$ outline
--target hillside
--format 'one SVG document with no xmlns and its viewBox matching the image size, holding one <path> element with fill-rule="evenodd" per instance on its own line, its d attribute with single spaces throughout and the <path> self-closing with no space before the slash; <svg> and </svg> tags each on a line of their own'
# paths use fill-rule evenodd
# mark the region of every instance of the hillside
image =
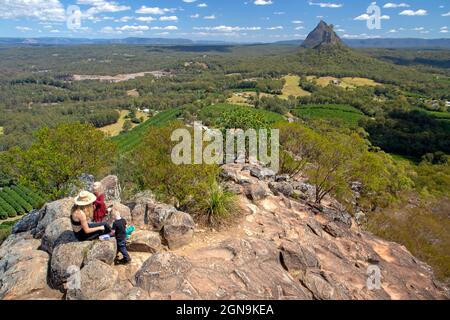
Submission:
<svg viewBox="0 0 450 320">
<path fill-rule="evenodd" d="M 138 228 L 127 243 L 134 262 L 127 266 L 112 266 L 116 250 L 114 241 L 76 242 L 70 235 L 70 210 L 74 199 L 68 198 L 47 204 L 42 210 L 30 214 L 14 227 L 14 233 L 0 246 L 0 299 L 113 299 L 136 300 L 159 299 L 307 299 L 336 299 L 340 300 L 381 299 L 449 299 L 448 290 L 435 281 L 430 267 L 412 256 L 403 246 L 383 240 L 360 230 L 351 217 L 330 197 L 323 206 L 310 203 L 311 186 L 302 182 L 276 178 L 272 172 L 259 166 L 230 164 L 222 167 L 222 176 L 227 187 L 237 195 L 239 200 L 237 224 L 217 231 L 201 229 L 188 214 L 156 201 L 149 192 L 137 195 L 126 206 L 120 203 L 119 187 L 114 177 L 106 177 L 103 182 L 115 210 Z M 66 285 L 70 276 L 67 267 L 81 269 L 81 286 L 77 289 Z M 369 270 L 381 271 L 380 287 L 367 287 Z"/>
</svg>

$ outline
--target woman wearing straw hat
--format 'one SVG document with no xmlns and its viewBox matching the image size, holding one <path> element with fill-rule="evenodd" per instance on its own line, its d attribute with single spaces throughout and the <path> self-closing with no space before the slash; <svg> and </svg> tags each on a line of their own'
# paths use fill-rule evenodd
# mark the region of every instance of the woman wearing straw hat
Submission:
<svg viewBox="0 0 450 320">
<path fill-rule="evenodd" d="M 83 241 L 94 240 L 98 238 L 102 235 L 109 234 L 111 230 L 107 223 L 87 223 L 87 217 L 92 217 L 94 210 L 94 203 L 96 200 L 96 196 L 89 192 L 85 191 L 81 191 L 79 195 L 75 199 L 75 204 L 72 210 L 71 217 L 72 227 L 76 237 L 79 241 Z"/>
</svg>

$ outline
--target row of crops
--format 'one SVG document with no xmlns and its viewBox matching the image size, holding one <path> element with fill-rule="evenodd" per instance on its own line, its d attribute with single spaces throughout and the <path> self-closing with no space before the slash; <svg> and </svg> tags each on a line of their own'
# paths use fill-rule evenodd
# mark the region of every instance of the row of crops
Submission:
<svg viewBox="0 0 450 320">
<path fill-rule="evenodd" d="M 0 220 L 3 220 L 26 214 L 34 209 L 39 208 L 46 202 L 41 195 L 28 188 L 24 186 L 14 186 L 12 187 L 7 187 L 3 188 L 0 192 Z"/>
<path fill-rule="evenodd" d="M 149 127 L 156 126 L 162 126 L 176 119 L 182 114 L 182 108 L 176 108 L 174 109 L 170 109 L 159 113 L 142 124 L 138 126 L 132 130 L 128 132 L 112 138 L 112 139 L 117 145 L 118 150 L 119 154 L 123 154 L 132 150 L 139 144 L 142 138 L 148 130 Z"/>
</svg>

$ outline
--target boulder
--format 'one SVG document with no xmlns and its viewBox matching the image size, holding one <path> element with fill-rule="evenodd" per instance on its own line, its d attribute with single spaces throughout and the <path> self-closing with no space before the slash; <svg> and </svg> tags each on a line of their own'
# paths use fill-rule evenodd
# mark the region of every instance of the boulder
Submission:
<svg viewBox="0 0 450 320">
<path fill-rule="evenodd" d="M 31 232 L 23 232 L 25 233 L 16 234 L 12 234 L 6 238 L 4 242 L 1 244 L 0 249 L 0 259 L 2 259 L 5 255 L 9 253 L 13 250 L 16 250 L 15 247 L 18 243 L 26 243 L 28 244 L 33 243 L 34 247 L 33 250 L 37 250 L 39 248 L 41 241 L 33 238 L 33 236 Z M 25 240 L 33 240 L 32 242 Z"/>
<path fill-rule="evenodd" d="M 272 169 L 259 166 L 254 166 L 250 165 L 245 167 L 244 170 L 247 169 L 250 171 L 250 175 L 260 180 L 272 179 L 274 178 L 276 174 Z"/>
<path fill-rule="evenodd" d="M 184 277 L 191 268 L 191 264 L 184 258 L 171 253 L 166 252 L 164 253 L 156 253 L 145 262 L 141 268 L 136 274 L 136 282 L 137 286 L 149 292 L 170 293 L 180 287 L 184 281 Z"/>
<path fill-rule="evenodd" d="M 237 164 L 226 164 L 220 167 L 221 170 L 220 175 L 224 180 L 228 181 L 232 181 L 236 183 L 238 183 L 240 174 L 238 173 L 242 170 L 242 166 Z"/>
<path fill-rule="evenodd" d="M 281 245 L 281 257 L 283 266 L 291 273 L 295 273 L 297 272 L 304 271 L 309 268 L 320 268 L 320 264 L 316 257 L 315 253 L 304 247 L 298 244 L 290 242 L 286 242 Z"/>
<path fill-rule="evenodd" d="M 161 248 L 161 239 L 159 233 L 150 231 L 143 230 L 139 230 L 134 232 L 131 237 L 131 238 L 128 242 L 127 247 L 129 251 L 134 252 L 144 252 L 153 253 L 158 252 Z"/>
<path fill-rule="evenodd" d="M 17 239 L 17 241 L 4 242 L 0 249 L 0 275 L 10 267 L 19 261 L 27 260 L 29 258 L 29 254 L 37 250 L 40 244 L 40 241 L 36 239 Z M 11 239 L 11 237 L 8 238 Z"/>
<path fill-rule="evenodd" d="M 145 199 L 141 199 L 134 207 L 131 213 L 133 224 L 136 226 L 147 229 L 153 231 L 158 231 L 158 232 L 162 230 L 167 220 L 172 214 L 178 212 L 173 206 L 156 202 L 150 198 Z"/>
<path fill-rule="evenodd" d="M 172 213 L 165 223 L 163 231 L 164 238 L 166 241 L 170 249 L 177 249 L 190 243 L 193 239 L 195 223 L 190 215 L 183 212 L 177 211 Z"/>
<path fill-rule="evenodd" d="M 100 181 L 103 187 L 106 201 L 116 201 L 120 202 L 121 200 L 121 189 L 118 177 L 113 175 L 109 175 Z"/>
<path fill-rule="evenodd" d="M 294 188 L 293 187 L 290 183 L 286 182 L 270 182 L 269 185 L 269 187 L 274 194 L 274 195 L 278 196 L 277 195 L 281 194 L 287 197 L 291 197 L 294 192 Z"/>
<path fill-rule="evenodd" d="M 38 224 L 40 217 L 40 210 L 33 210 L 16 223 L 12 228 L 11 232 L 14 234 L 25 232 L 29 231 L 36 228 Z"/>
<path fill-rule="evenodd" d="M 107 213 L 105 220 L 110 226 L 114 222 L 113 213 L 114 212 L 119 212 L 120 216 L 124 219 L 126 220 L 128 225 L 132 224 L 133 220 L 130 208 L 124 205 L 117 201 L 109 201 L 111 202 L 106 202 L 107 207 L 112 206 L 112 208 L 111 213 Z"/>
<path fill-rule="evenodd" d="M 148 225 L 152 227 L 153 230 L 157 231 L 161 231 L 165 225 L 166 225 L 169 218 L 178 213 L 178 210 L 177 210 L 172 206 L 164 204 L 157 204 L 153 209 L 148 216 Z"/>
<path fill-rule="evenodd" d="M 36 299 L 45 298 L 52 299 L 61 297 L 61 294 L 54 291 L 47 284 L 47 276 L 49 257 L 48 253 L 36 249 L 40 246 L 40 241 L 36 239 L 31 239 L 27 240 L 19 237 L 11 237 L 1 246 L 0 263 L 0 299 L 9 300 Z"/>
<path fill-rule="evenodd" d="M 258 181 L 257 183 L 247 185 L 245 188 L 245 193 L 248 198 L 253 201 L 258 201 L 263 199 L 267 197 L 269 194 L 265 186 L 262 182 Z"/>
<path fill-rule="evenodd" d="M 60 218 L 52 222 L 46 227 L 44 235 L 42 239 L 41 250 L 46 251 L 51 254 L 55 247 L 62 244 L 72 242 L 76 242 L 77 240 L 73 232 L 71 223 L 68 218 Z"/>
<path fill-rule="evenodd" d="M 109 265 L 113 265 L 117 252 L 117 243 L 114 237 L 106 241 L 100 241 L 100 240 L 93 242 L 92 246 L 89 250 L 84 260 L 84 264 L 86 264 L 93 260 L 99 260 Z"/>
<path fill-rule="evenodd" d="M 232 193 L 232 194 L 239 195 L 243 193 L 243 188 L 241 185 L 231 182 L 227 181 L 229 182 L 224 183 L 224 190 L 225 190 Z"/>
<path fill-rule="evenodd" d="M 275 177 L 275 181 L 278 182 L 288 182 L 290 180 L 290 176 L 287 174 L 281 174 L 283 175 L 278 175 Z"/>
<path fill-rule="evenodd" d="M 343 230 L 335 223 L 334 222 L 330 222 L 322 226 L 323 230 L 335 238 L 342 237 L 344 234 Z"/>
<path fill-rule="evenodd" d="M 46 204 L 42 210 L 40 210 L 40 216 L 41 216 L 36 229 L 36 237 L 42 237 L 48 225 L 54 221 L 61 218 L 70 218 L 72 208 L 74 204 L 74 198 L 67 198 L 59 200 Z"/>
<path fill-rule="evenodd" d="M 78 288 L 74 287 L 67 289 L 66 300 L 95 300 L 121 298 L 116 295 L 112 296 L 115 290 L 113 290 L 117 284 L 118 278 L 118 272 L 112 267 L 99 260 L 95 259 L 85 265 L 79 274 L 80 281 L 76 284 L 80 286 Z"/>
<path fill-rule="evenodd" d="M 323 215 L 327 217 L 328 220 L 338 223 L 339 225 L 343 227 L 350 228 L 352 225 L 352 216 L 342 208 L 330 208 L 324 207 L 322 211 Z"/>
<path fill-rule="evenodd" d="M 55 249 L 53 253 L 51 258 L 50 269 L 50 281 L 53 287 L 61 290 L 64 289 L 64 285 L 71 274 L 71 268 L 79 269 L 83 266 L 83 262 L 86 258 L 90 248 L 92 247 L 92 242 L 74 242 L 72 243 L 62 244 Z"/>
<path fill-rule="evenodd" d="M 315 270 L 308 270 L 300 276 L 300 280 L 303 285 L 310 290 L 313 295 L 315 299 L 322 300 L 350 300 L 351 296 L 347 289 L 341 285 L 336 284 L 332 279 L 323 272 Z"/>
<path fill-rule="evenodd" d="M 93 191 L 93 185 L 95 181 L 95 177 L 92 175 L 85 173 L 84 173 L 77 179 L 79 180 L 74 183 L 69 185 L 68 189 L 68 193 L 67 195 L 71 197 L 76 197 L 79 193 L 80 191 L 84 190 L 88 191 L 92 193 Z"/>
</svg>

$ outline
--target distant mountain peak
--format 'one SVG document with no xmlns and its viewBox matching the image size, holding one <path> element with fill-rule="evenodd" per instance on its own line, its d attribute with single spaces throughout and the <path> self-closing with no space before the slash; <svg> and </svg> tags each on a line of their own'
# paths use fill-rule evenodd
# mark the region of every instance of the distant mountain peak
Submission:
<svg viewBox="0 0 450 320">
<path fill-rule="evenodd" d="M 317 48 L 326 45 L 333 45 L 342 44 L 342 42 L 338 35 L 333 31 L 334 25 L 328 25 L 325 21 L 321 20 L 315 29 L 309 34 L 304 42 L 303 41 L 302 47 L 307 48 Z"/>
</svg>

